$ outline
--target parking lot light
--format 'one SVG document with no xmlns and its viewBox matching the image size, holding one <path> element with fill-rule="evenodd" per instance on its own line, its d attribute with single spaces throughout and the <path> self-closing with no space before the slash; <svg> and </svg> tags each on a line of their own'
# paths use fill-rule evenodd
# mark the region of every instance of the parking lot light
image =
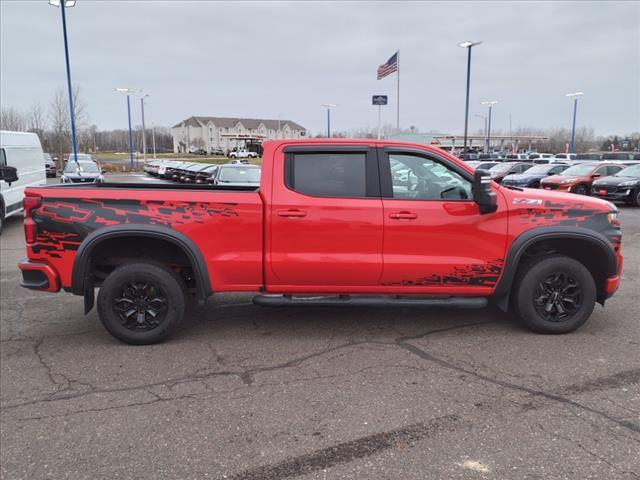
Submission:
<svg viewBox="0 0 640 480">
<path fill-rule="evenodd" d="M 463 151 L 465 154 L 467 146 L 468 126 L 469 95 L 470 93 L 470 75 L 471 55 L 471 51 L 472 47 L 476 46 L 482 43 L 481 41 L 474 42 L 472 41 L 465 41 L 458 44 L 461 48 L 467 48 L 467 71 L 466 92 L 465 115 L 464 140 Z"/>
<path fill-rule="evenodd" d="M 481 104 L 484 105 L 488 105 L 489 107 L 488 119 L 488 123 L 486 139 L 486 153 L 490 153 L 491 145 L 490 141 L 491 127 L 492 110 L 492 106 L 499 103 L 499 102 L 495 100 L 490 100 L 492 101 L 482 101 Z"/>
<path fill-rule="evenodd" d="M 126 94 L 127 100 L 128 124 L 129 147 L 130 151 L 130 161 L 131 169 L 133 172 L 134 166 L 133 147 L 132 132 L 131 121 L 131 117 L 130 96 L 134 94 L 139 92 L 139 90 L 128 88 L 114 88 L 117 92 Z"/>
<path fill-rule="evenodd" d="M 49 4 L 56 7 L 60 7 L 61 11 L 65 56 L 65 60 L 67 81 L 69 102 L 69 109 L 71 129 L 72 139 L 72 145 L 74 160 L 77 164 L 77 147 L 75 121 L 75 115 L 73 103 L 73 96 L 71 79 L 68 44 L 66 22 L 66 8 L 74 7 L 76 2 L 75 0 L 66 0 L 62 2 L 59 0 L 49 0 Z"/>
<path fill-rule="evenodd" d="M 337 107 L 337 104 L 328 103 L 324 103 L 320 105 L 324 107 L 327 109 L 327 138 L 331 138 L 331 108 Z"/>
<path fill-rule="evenodd" d="M 578 97 L 584 95 L 584 92 L 578 91 L 579 92 L 568 93 L 564 95 L 567 97 L 573 97 L 574 99 L 573 117 L 571 138 L 570 145 L 570 153 L 575 153 L 575 141 L 576 119 Z"/>
</svg>

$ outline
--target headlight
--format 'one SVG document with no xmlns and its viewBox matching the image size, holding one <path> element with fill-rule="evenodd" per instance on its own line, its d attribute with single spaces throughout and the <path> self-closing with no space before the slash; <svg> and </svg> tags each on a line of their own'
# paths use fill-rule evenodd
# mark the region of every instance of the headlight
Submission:
<svg viewBox="0 0 640 480">
<path fill-rule="evenodd" d="M 632 180 L 630 181 L 624 182 L 619 184 L 618 186 L 622 187 L 633 186 L 637 184 L 638 182 L 638 180 Z"/>
<path fill-rule="evenodd" d="M 618 213 L 616 212 L 612 212 L 607 214 L 607 219 L 610 224 L 616 226 L 620 226 L 620 223 L 618 217 Z"/>
</svg>

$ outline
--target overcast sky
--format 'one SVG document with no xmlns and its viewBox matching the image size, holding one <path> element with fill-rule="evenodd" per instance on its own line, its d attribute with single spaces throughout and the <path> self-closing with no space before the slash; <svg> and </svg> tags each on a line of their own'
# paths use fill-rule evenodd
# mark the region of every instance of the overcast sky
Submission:
<svg viewBox="0 0 640 480">
<path fill-rule="evenodd" d="M 81 87 L 92 122 L 101 129 L 126 128 L 126 100 L 113 91 L 115 87 L 139 87 L 151 95 L 146 111 L 148 123 L 170 126 L 191 115 L 236 116 L 292 119 L 315 133 L 326 128 L 321 102 L 337 103 L 331 122 L 338 131 L 377 123 L 377 112 L 371 105 L 371 94 L 389 94 L 390 105 L 383 108 L 383 123 L 395 124 L 396 74 L 377 82 L 375 70 L 399 48 L 401 76 L 401 127 L 416 126 L 422 131 L 463 132 L 466 54 L 457 44 L 465 39 L 484 42 L 473 50 L 470 113 L 470 129 L 478 130 L 483 121 L 473 115 L 487 113 L 480 100 L 497 99 L 500 103 L 494 109 L 494 128 L 508 130 L 510 114 L 514 126 L 570 127 L 572 103 L 564 93 L 583 90 L 578 111 L 578 125 L 593 126 L 598 134 L 627 133 L 640 130 L 640 2 L 405 2 L 239 2 L 195 1 L 80 1 L 67 11 L 72 77 Z M 28 108 L 34 101 L 48 105 L 55 89 L 66 85 L 60 11 L 43 0 L 0 0 L 1 36 L 1 107 Z M 140 124 L 139 101 L 134 102 L 134 123 Z"/>
</svg>

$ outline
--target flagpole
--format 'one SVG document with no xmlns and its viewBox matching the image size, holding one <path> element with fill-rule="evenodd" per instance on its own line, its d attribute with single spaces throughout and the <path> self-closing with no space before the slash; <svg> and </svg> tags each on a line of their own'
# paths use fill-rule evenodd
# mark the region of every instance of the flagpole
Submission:
<svg viewBox="0 0 640 480">
<path fill-rule="evenodd" d="M 400 114 L 400 62 L 399 49 L 397 52 L 397 129 L 399 133 L 400 127 L 400 122 L 399 124 Z"/>
</svg>

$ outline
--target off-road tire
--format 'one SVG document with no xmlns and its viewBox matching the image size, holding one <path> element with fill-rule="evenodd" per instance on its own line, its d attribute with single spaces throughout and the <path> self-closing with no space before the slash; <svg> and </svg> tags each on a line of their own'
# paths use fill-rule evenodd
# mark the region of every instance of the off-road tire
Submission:
<svg viewBox="0 0 640 480">
<path fill-rule="evenodd" d="M 105 279 L 99 291 L 97 303 L 99 318 L 109 333 L 122 342 L 134 345 L 147 345 L 161 342 L 171 334 L 182 320 L 185 309 L 185 296 L 184 283 L 177 273 L 161 264 L 144 262 L 125 265 L 117 268 Z M 130 320 L 123 311 L 129 303 L 135 309 L 136 321 Z M 155 298 L 162 298 L 163 302 L 151 302 Z M 159 317 L 158 325 L 149 325 Z M 151 298 L 141 296 L 150 291 Z M 161 311 L 156 316 L 148 312 Z M 151 285 L 147 290 L 139 286 Z M 138 292 L 142 292 L 138 301 L 136 297 Z M 138 302 L 142 304 L 133 304 L 132 299 Z"/>
<path fill-rule="evenodd" d="M 519 270 L 515 280 L 512 301 L 513 310 L 516 314 L 532 331 L 548 334 L 560 334 L 572 332 L 584 324 L 589 318 L 594 308 L 596 300 L 596 285 L 593 277 L 587 268 L 579 262 L 569 257 L 561 255 L 553 255 L 529 259 Z M 564 309 L 572 313 L 565 318 L 545 318 L 545 314 L 552 315 L 552 312 L 541 312 L 554 297 L 550 296 L 544 301 L 548 285 L 547 281 L 555 275 L 569 279 L 567 286 L 558 289 L 558 300 Z M 571 297 L 579 290 L 578 298 L 574 299 L 574 303 L 568 303 L 562 299 Z M 551 307 L 557 310 L 555 301 Z M 569 295 L 563 297 L 563 290 Z M 572 308 L 576 303 L 580 305 Z"/>
</svg>

